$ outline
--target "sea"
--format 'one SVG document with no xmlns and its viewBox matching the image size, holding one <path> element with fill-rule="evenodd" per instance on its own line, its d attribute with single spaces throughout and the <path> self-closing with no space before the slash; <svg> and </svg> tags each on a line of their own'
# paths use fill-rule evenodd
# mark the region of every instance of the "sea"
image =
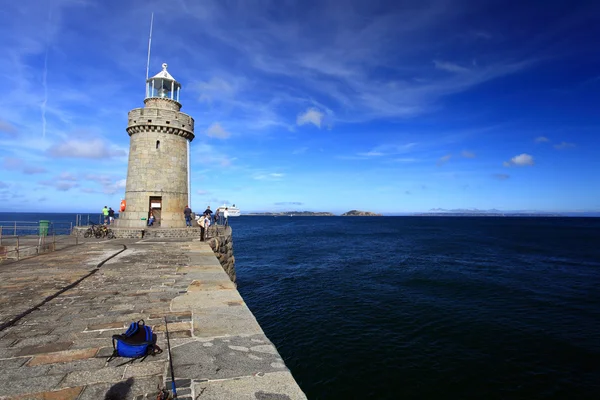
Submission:
<svg viewBox="0 0 600 400">
<path fill-rule="evenodd" d="M 600 399 L 600 218 L 447 217 L 289 217 L 242 216 L 232 219 L 238 290 L 309 399 Z M 0 214 L 0 220 L 26 219 L 28 214 Z M 35 215 L 31 219 L 59 220 L 51 215 Z"/>
</svg>

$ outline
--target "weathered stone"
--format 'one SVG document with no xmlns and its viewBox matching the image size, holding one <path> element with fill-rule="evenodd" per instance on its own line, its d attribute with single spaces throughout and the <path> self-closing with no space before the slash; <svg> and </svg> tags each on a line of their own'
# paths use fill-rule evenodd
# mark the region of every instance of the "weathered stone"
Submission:
<svg viewBox="0 0 600 400">
<path fill-rule="evenodd" d="M 35 393 L 49 391 L 55 388 L 58 383 L 64 378 L 64 375 L 52 375 L 48 376 L 39 376 L 22 379 L 14 379 L 9 382 L 3 382 L 0 386 L 0 396 L 12 396 L 29 393 Z"/>
<path fill-rule="evenodd" d="M 99 349 L 97 348 L 91 348 L 87 349 L 83 349 L 73 350 L 51 353 L 43 354 L 35 356 L 27 365 L 32 366 L 46 364 L 67 362 L 77 360 L 89 358 L 94 357 L 97 353 Z"/>
<path fill-rule="evenodd" d="M 30 394 L 22 395 L 10 398 L 10 400 L 76 400 L 82 391 L 84 387 L 74 387 L 72 388 L 68 388 L 56 391 L 49 391 Z"/>
<path fill-rule="evenodd" d="M 72 342 L 58 342 L 56 343 L 52 343 L 38 346 L 34 345 L 28 346 L 23 347 L 18 351 L 17 356 L 23 356 L 39 354 L 44 353 L 56 352 L 66 350 L 74 343 Z M 43 338 L 39 338 L 42 340 L 43 342 Z"/>
<path fill-rule="evenodd" d="M 120 380 L 125 370 L 126 366 L 121 366 L 119 367 L 109 367 L 98 370 L 90 371 L 74 371 L 68 374 L 61 383 L 61 387 L 67 387 L 92 384 L 103 382 L 116 382 Z"/>
</svg>

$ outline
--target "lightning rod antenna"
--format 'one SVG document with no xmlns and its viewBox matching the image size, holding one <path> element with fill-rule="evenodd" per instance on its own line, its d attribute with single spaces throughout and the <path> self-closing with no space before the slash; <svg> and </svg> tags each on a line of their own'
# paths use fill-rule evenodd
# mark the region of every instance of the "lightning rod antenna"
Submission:
<svg viewBox="0 0 600 400">
<path fill-rule="evenodd" d="M 153 22 L 154 14 L 152 11 L 151 19 L 150 30 L 148 46 L 147 69 L 146 67 L 146 80 L 148 80 L 149 76 L 149 65 L 150 61 L 151 43 L 152 38 Z"/>
</svg>

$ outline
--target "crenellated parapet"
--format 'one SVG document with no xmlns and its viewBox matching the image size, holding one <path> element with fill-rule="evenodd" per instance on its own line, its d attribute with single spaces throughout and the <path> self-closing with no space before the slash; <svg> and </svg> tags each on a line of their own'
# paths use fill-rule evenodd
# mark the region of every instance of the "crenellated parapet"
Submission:
<svg viewBox="0 0 600 400">
<path fill-rule="evenodd" d="M 184 137 L 186 139 L 192 141 L 194 138 L 194 119 L 190 116 L 184 113 L 170 109 L 160 108 L 148 108 L 148 103 L 145 107 L 131 110 L 128 115 L 128 126 L 126 130 L 130 136 L 138 133 L 153 132 L 171 134 Z M 162 103 L 166 103 L 167 99 L 156 99 Z"/>
</svg>

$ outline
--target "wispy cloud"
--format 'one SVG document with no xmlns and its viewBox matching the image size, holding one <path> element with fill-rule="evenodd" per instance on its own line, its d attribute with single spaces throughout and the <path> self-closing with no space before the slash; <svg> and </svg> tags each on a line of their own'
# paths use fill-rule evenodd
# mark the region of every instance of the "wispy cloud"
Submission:
<svg viewBox="0 0 600 400">
<path fill-rule="evenodd" d="M 72 181 L 78 181 L 79 179 L 74 175 L 68 172 L 62 172 L 57 178 L 57 180 Z"/>
<path fill-rule="evenodd" d="M 441 166 L 448 162 L 451 159 L 452 155 L 453 154 L 450 154 L 440 157 L 436 164 L 437 166 Z"/>
<path fill-rule="evenodd" d="M 260 174 L 254 174 L 253 179 L 258 180 L 262 180 L 273 181 L 280 180 L 286 175 L 282 173 L 258 173 Z"/>
<path fill-rule="evenodd" d="M 47 154 L 52 157 L 59 158 L 76 158 L 103 159 L 124 156 L 127 154 L 124 150 L 109 146 L 109 144 L 100 139 L 93 139 L 88 141 L 76 139 L 72 139 L 67 141 L 59 143 L 53 145 L 47 150 Z"/>
<path fill-rule="evenodd" d="M 59 191 L 68 191 L 74 188 L 79 186 L 79 184 L 74 182 L 61 181 L 51 180 L 46 180 L 48 181 L 43 181 L 37 182 L 41 185 L 52 187 Z"/>
<path fill-rule="evenodd" d="M 554 145 L 554 148 L 560 150 L 576 147 L 577 146 L 573 143 L 572 143 L 564 142 L 564 141 L 559 144 Z"/>
<path fill-rule="evenodd" d="M 549 142 L 549 139 L 547 137 L 543 136 L 540 136 L 535 139 L 536 144 L 537 143 L 540 143 Z"/>
<path fill-rule="evenodd" d="M 444 70 L 449 72 L 460 73 L 469 72 L 469 69 L 467 68 L 454 63 L 435 60 L 434 59 L 434 64 L 437 69 Z"/>
<path fill-rule="evenodd" d="M 358 153 L 358 156 L 365 157 L 380 157 L 386 154 L 380 151 L 376 151 L 372 150 L 372 151 L 362 153 Z"/>
<path fill-rule="evenodd" d="M 411 152 L 418 144 L 414 142 L 408 142 L 410 143 L 398 144 L 394 143 L 379 145 L 368 151 L 364 152 L 357 153 L 358 156 L 367 158 L 371 157 L 392 156 L 396 156 L 401 154 L 405 154 Z"/>
<path fill-rule="evenodd" d="M 534 164 L 534 158 L 530 155 L 523 153 L 512 158 L 508 161 L 503 162 L 504 167 L 518 166 L 516 167 L 529 166 L 533 166 Z"/>
<path fill-rule="evenodd" d="M 0 120 L 0 133 L 5 134 L 12 137 L 16 136 L 18 132 L 17 128 L 12 124 L 8 122 L 1 119 Z"/>
<path fill-rule="evenodd" d="M 474 158 L 476 157 L 475 153 L 468 151 L 465 150 L 461 152 L 461 156 L 465 158 Z"/>
<path fill-rule="evenodd" d="M 510 178 L 510 175 L 501 173 L 496 173 L 498 174 L 493 174 L 492 177 L 498 180 L 506 180 Z"/>
<path fill-rule="evenodd" d="M 220 123 L 216 122 L 218 123 L 213 123 L 206 131 L 207 136 L 221 139 L 225 139 L 229 137 L 230 137 L 231 134 L 222 127 Z"/>
<path fill-rule="evenodd" d="M 7 170 L 15 171 L 19 171 L 23 173 L 28 175 L 39 174 L 47 172 L 47 168 L 32 165 L 28 163 L 24 160 L 19 158 L 11 157 L 5 157 L 2 164 L 2 167 Z"/>
<path fill-rule="evenodd" d="M 314 108 L 309 108 L 303 113 L 297 116 L 296 124 L 300 126 L 308 124 L 312 124 L 319 128 L 321 128 L 323 120 L 325 114 Z"/>
<path fill-rule="evenodd" d="M 309 147 L 301 147 L 292 151 L 292 154 L 296 155 L 301 154 L 302 154 L 306 153 L 309 149 Z"/>
<path fill-rule="evenodd" d="M 301 202 L 277 202 L 273 205 L 280 206 L 298 205 L 303 205 L 303 203 Z"/>
</svg>

